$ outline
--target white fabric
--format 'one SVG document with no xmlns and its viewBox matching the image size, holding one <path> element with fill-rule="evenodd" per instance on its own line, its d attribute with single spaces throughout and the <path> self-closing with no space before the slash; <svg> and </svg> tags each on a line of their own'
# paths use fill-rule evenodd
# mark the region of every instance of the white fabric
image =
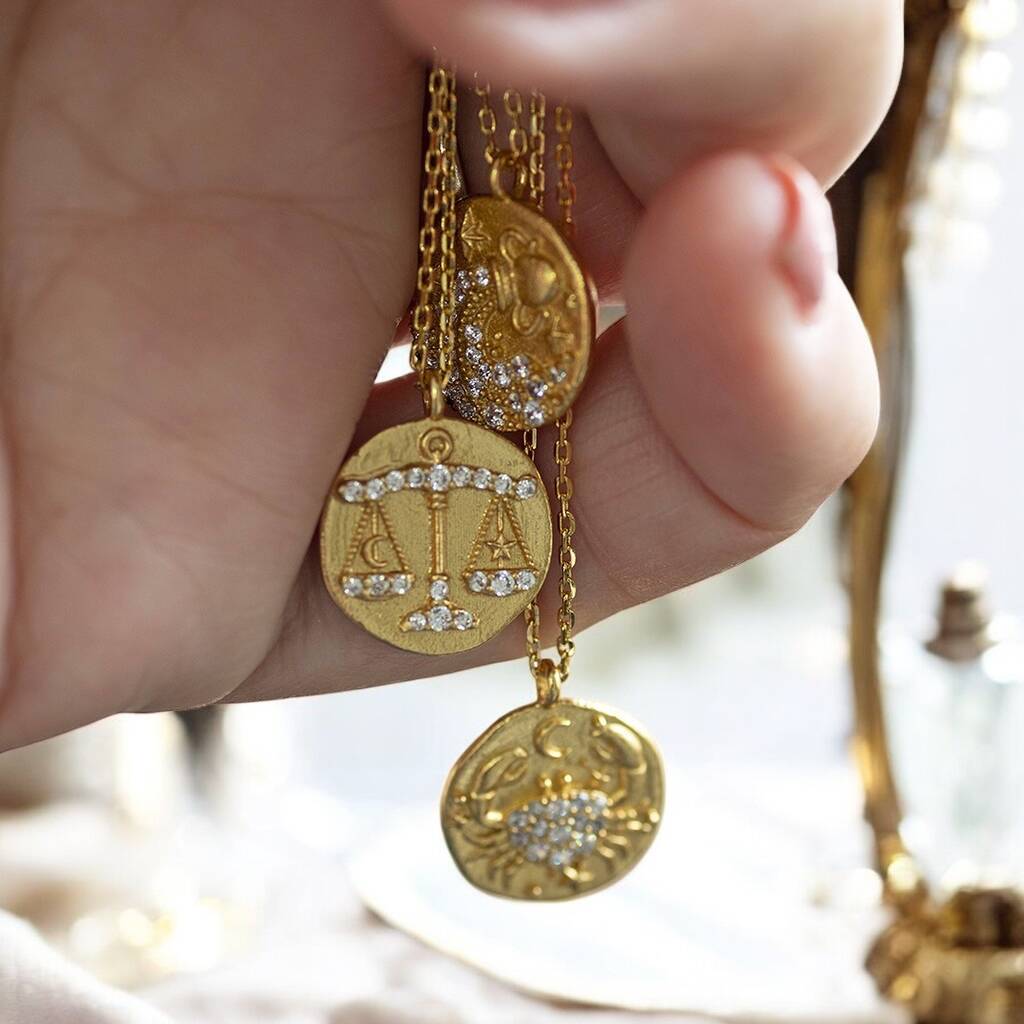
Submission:
<svg viewBox="0 0 1024 1024">
<path fill-rule="evenodd" d="M 98 982 L 84 971 L 72 965 L 49 948 L 29 926 L 8 914 L 0 912 L 0 1020 L 5 1024 L 170 1024 L 170 1019 L 154 1008 Z"/>
<path fill-rule="evenodd" d="M 24 923 L 0 911 L 0 1020 L 5 1024 L 261 1024 L 536 1024 L 591 1024 L 596 1015 L 584 1009 L 550 1006 L 510 990 L 371 920 L 363 920 L 357 936 L 341 937 L 320 936 L 287 950 L 271 951 L 199 977 L 182 978 L 135 998 L 102 985 L 57 955 Z M 640 1018 L 631 1014 L 601 1013 L 600 1024 L 635 1024 Z"/>
<path fill-rule="evenodd" d="M 83 956 L 82 929 L 68 933 L 67 924 L 152 904 L 155 880 L 177 877 L 182 920 L 208 896 L 246 911 L 245 947 L 213 943 L 212 969 L 185 971 L 159 982 L 152 963 L 136 966 L 133 996 L 101 984 L 46 945 L 27 925 L 0 913 L 0 1024 L 598 1024 L 634 1024 L 651 1019 L 638 1012 L 591 1010 L 577 1004 L 590 996 L 671 1013 L 660 1020 L 705 1021 L 711 1008 L 723 1018 L 792 1024 L 881 1024 L 899 1019 L 878 1001 L 859 966 L 864 942 L 879 924 L 867 901 L 842 907 L 843 879 L 857 878 L 858 850 L 836 848 L 829 836 L 854 835 L 843 823 L 856 820 L 855 786 L 843 776 L 813 780 L 757 769 L 728 777 L 719 769 L 676 789 L 673 807 L 678 826 L 664 831 L 657 848 L 624 887 L 553 911 L 476 898 L 437 851 L 436 808 L 402 811 L 396 831 L 386 826 L 394 811 L 368 806 L 352 819 L 333 801 L 300 793 L 261 803 L 260 832 L 187 817 L 170 832 L 140 831 L 97 804 L 57 805 L 0 820 L 0 906 L 22 909 L 51 924 L 52 935 Z M 173 954 L 183 963 L 202 969 L 209 929 L 184 930 Z M 361 897 L 402 930 L 391 927 L 364 909 L 338 851 L 356 853 L 355 877 Z M 127 978 L 125 950 L 119 956 L 95 956 L 96 968 Z M 621 941 L 630 942 L 629 957 L 615 953 Z M 589 934 L 574 942 L 573 922 Z M 307 832 L 298 843 L 293 820 Z"/>
</svg>

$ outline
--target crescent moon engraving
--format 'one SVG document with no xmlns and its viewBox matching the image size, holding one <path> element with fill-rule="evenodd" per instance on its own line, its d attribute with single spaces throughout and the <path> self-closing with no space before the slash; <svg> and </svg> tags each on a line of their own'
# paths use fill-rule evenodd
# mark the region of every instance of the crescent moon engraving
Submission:
<svg viewBox="0 0 1024 1024">
<path fill-rule="evenodd" d="M 374 568 L 385 568 L 388 564 L 387 559 L 381 558 L 377 550 L 378 544 L 388 539 L 380 535 L 375 535 L 366 539 L 362 545 L 361 550 L 361 555 L 366 564 Z"/>
<path fill-rule="evenodd" d="M 559 728 L 570 728 L 573 723 L 567 718 L 556 715 L 541 721 L 537 726 L 534 732 L 534 744 L 537 750 L 545 756 L 554 759 L 560 759 L 569 751 L 569 747 L 559 747 L 551 741 L 550 734 Z"/>
</svg>

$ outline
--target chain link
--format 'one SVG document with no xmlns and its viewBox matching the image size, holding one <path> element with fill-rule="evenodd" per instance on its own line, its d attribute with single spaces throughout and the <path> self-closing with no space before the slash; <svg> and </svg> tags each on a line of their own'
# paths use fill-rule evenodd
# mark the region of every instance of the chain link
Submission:
<svg viewBox="0 0 1024 1024">
<path fill-rule="evenodd" d="M 576 582 L 575 577 L 576 554 L 573 543 L 577 524 L 572 509 L 573 485 L 570 473 L 573 451 L 569 435 L 574 413 L 570 410 L 557 422 L 554 455 L 556 470 L 555 492 L 559 541 L 559 594 L 557 652 L 558 686 L 568 678 L 574 652 Z M 530 201 L 543 213 L 546 188 L 546 101 L 543 93 L 535 91 L 531 94 L 529 135 L 523 125 L 523 101 L 518 91 L 510 89 L 503 93 L 504 108 L 509 120 L 509 152 L 516 162 L 526 164 Z M 572 136 L 573 116 L 569 106 L 556 106 L 555 124 L 558 140 L 555 156 L 559 174 L 556 193 L 563 234 L 571 238 L 575 231 L 574 211 L 576 198 Z M 485 158 L 490 165 L 502 155 L 497 143 L 497 117 L 492 104 L 490 86 L 476 78 L 475 89 L 480 105 L 478 117 L 485 144 Z M 539 684 L 548 678 L 542 652 L 540 609 L 535 599 L 524 611 L 529 665 Z M 538 443 L 537 429 L 523 432 L 523 450 L 535 462 Z"/>
<path fill-rule="evenodd" d="M 442 388 L 448 383 L 454 346 L 454 308 L 456 203 L 458 183 L 456 160 L 456 127 L 457 99 L 455 75 L 436 63 L 428 77 L 429 110 L 427 117 L 427 143 L 423 162 L 424 184 L 421 207 L 422 219 L 418 245 L 420 258 L 417 274 L 417 301 L 412 320 L 412 344 L 410 350 L 410 364 L 423 385 L 428 370 L 434 325 L 434 297 L 437 292 L 437 341 L 434 354 Z"/>
<path fill-rule="evenodd" d="M 540 671 L 541 661 L 540 614 L 537 600 L 530 602 L 524 612 L 527 640 L 527 652 L 531 671 L 536 677 Z M 535 462 L 538 445 L 538 430 L 534 428 L 524 431 L 522 440 L 524 452 L 530 460 Z"/>
<path fill-rule="evenodd" d="M 427 117 L 427 141 L 423 163 L 424 185 L 421 205 L 422 219 L 418 246 L 420 259 L 417 275 L 417 301 L 412 320 L 413 341 L 410 351 L 410 364 L 414 372 L 422 375 L 426 368 L 430 332 L 433 326 L 433 310 L 431 301 L 434 289 L 434 259 L 437 248 L 437 219 L 440 209 L 441 139 L 448 80 L 445 70 L 435 65 L 428 76 L 429 111 Z"/>
<path fill-rule="evenodd" d="M 559 673 L 563 683 L 568 677 L 572 658 L 575 652 L 574 634 L 576 585 L 574 575 L 576 555 L 573 545 L 576 523 L 571 507 L 574 490 L 572 480 L 569 474 L 573 453 L 569 433 L 573 420 L 573 413 L 571 409 L 557 422 L 557 435 L 554 448 L 556 468 L 556 483 L 555 492 L 559 507 L 558 514 L 560 578 L 559 582 L 560 604 L 558 615 L 559 633 L 557 648 L 559 655 Z"/>
<path fill-rule="evenodd" d="M 492 164 L 498 155 L 499 149 L 496 141 L 497 121 L 496 114 L 491 103 L 489 83 L 481 81 L 478 75 L 474 73 L 474 91 L 480 101 L 478 115 L 481 132 L 485 140 L 485 158 L 488 164 Z"/>
<path fill-rule="evenodd" d="M 575 647 L 572 635 L 575 631 L 575 550 L 572 545 L 575 529 L 575 517 L 572 513 L 572 479 L 569 473 L 572 462 L 572 443 L 569 439 L 569 429 L 573 424 L 571 409 L 557 422 L 555 444 L 555 498 L 558 503 L 557 519 L 559 540 L 558 557 L 558 685 L 568 679 Z M 546 125 L 547 105 L 544 93 L 535 91 L 530 98 L 529 175 L 529 197 L 543 214 L 546 186 L 545 159 L 547 147 Z M 558 201 L 562 212 L 562 231 L 570 237 L 573 229 L 572 211 L 575 200 L 575 186 L 572 180 L 572 114 L 566 106 L 557 106 L 555 123 L 558 134 L 556 157 L 559 167 Z M 541 610 L 536 601 L 531 601 L 523 614 L 526 625 L 526 647 L 530 670 L 539 681 L 544 673 L 544 662 L 541 652 Z M 530 459 L 537 462 L 537 430 L 527 430 L 523 435 L 523 450 Z"/>
<path fill-rule="evenodd" d="M 510 123 L 509 134 L 509 150 L 516 164 L 525 164 L 528 148 L 528 139 L 526 131 L 523 125 L 523 115 L 524 109 L 521 95 L 516 89 L 506 89 L 503 96 L 504 107 Z"/>
<path fill-rule="evenodd" d="M 573 238 L 575 234 L 574 212 L 576 197 L 576 185 L 573 177 L 574 161 L 574 154 L 572 141 L 573 117 L 571 109 L 564 105 L 557 105 L 555 119 L 558 140 L 555 152 L 555 158 L 559 173 L 557 188 L 557 200 L 561 211 L 562 229 L 567 238 Z"/>
<path fill-rule="evenodd" d="M 534 90 L 531 97 L 529 168 L 529 188 L 531 200 L 542 214 L 544 210 L 546 183 L 546 100 L 543 93 Z"/>
<path fill-rule="evenodd" d="M 450 377 L 455 344 L 456 218 L 456 207 L 459 186 L 456 149 L 457 97 L 455 74 L 449 71 L 446 97 L 441 168 L 442 185 L 440 208 L 441 245 L 437 366 L 440 389 L 447 387 Z"/>
</svg>

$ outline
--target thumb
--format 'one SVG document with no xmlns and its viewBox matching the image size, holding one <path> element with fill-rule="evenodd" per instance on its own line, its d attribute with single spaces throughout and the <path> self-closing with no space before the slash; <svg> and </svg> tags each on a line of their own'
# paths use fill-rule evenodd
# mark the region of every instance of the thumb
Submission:
<svg viewBox="0 0 1024 1024">
<path fill-rule="evenodd" d="M 626 181 L 642 199 L 664 184 L 683 162 L 715 150 L 733 148 L 788 153 L 827 184 L 841 173 L 875 130 L 890 101 L 898 77 L 902 46 L 902 4 L 896 0 L 860 0 L 850 3 L 797 0 L 773 6 L 758 0 L 689 0 L 685 3 L 644 0 L 385 0 L 399 26 L 425 53 L 434 47 L 456 66 L 478 71 L 498 82 L 540 88 L 584 106 Z"/>
</svg>

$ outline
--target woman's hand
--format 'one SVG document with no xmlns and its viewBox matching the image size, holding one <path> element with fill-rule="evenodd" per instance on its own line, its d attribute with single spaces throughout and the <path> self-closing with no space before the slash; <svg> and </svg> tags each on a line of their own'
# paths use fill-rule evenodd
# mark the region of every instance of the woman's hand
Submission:
<svg viewBox="0 0 1024 1024">
<path fill-rule="evenodd" d="M 523 0 L 204 0 L 9 0 L 0 29 L 3 269 L 2 599 L 5 631 L 0 689 L 0 750 L 110 714 L 351 688 L 426 675 L 523 652 L 516 628 L 465 658 L 435 660 L 391 650 L 348 621 L 323 590 L 312 543 L 324 493 L 352 440 L 421 411 L 409 381 L 373 388 L 375 373 L 413 290 L 422 120 L 423 56 L 434 43 L 466 72 L 571 97 L 577 111 L 580 245 L 606 299 L 626 296 L 630 316 L 602 340 L 578 410 L 575 438 L 581 623 L 684 586 L 754 555 L 795 530 L 860 461 L 874 432 L 877 400 L 873 362 L 861 323 L 833 268 L 834 237 L 821 189 L 844 170 L 881 118 L 898 73 L 902 6 L 893 0 L 674 0 Z M 482 181 L 472 95 L 463 99 L 468 176 Z"/>
</svg>

